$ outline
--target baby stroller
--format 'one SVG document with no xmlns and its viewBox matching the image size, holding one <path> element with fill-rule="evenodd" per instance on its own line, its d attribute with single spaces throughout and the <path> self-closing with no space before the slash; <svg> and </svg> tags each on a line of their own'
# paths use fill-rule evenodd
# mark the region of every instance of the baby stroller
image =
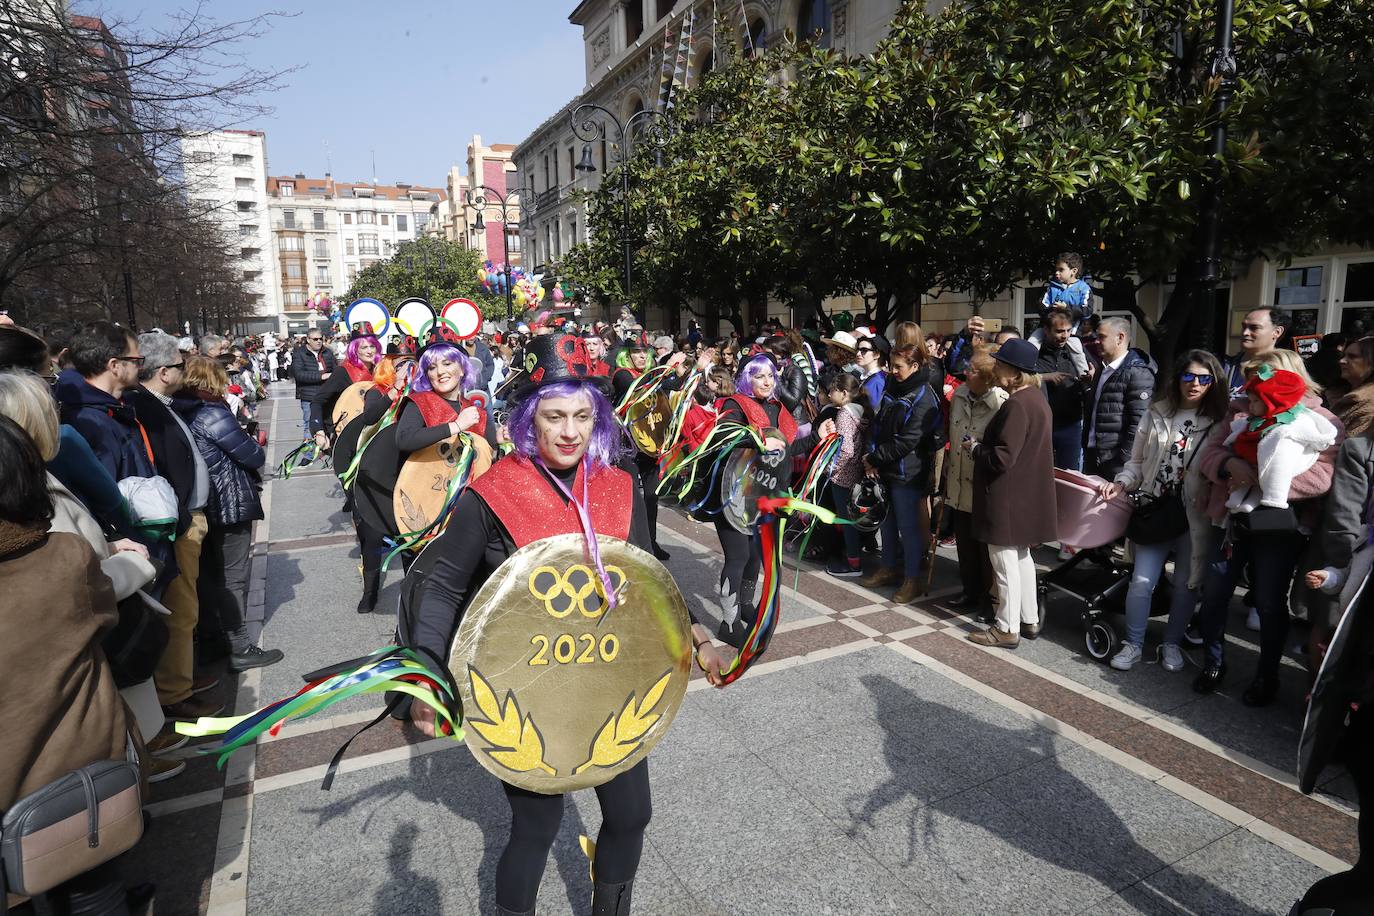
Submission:
<svg viewBox="0 0 1374 916">
<path fill-rule="evenodd" d="M 1074 555 L 1038 579 L 1038 594 L 1041 617 L 1045 616 L 1046 601 L 1050 589 L 1075 599 L 1082 604 L 1081 619 L 1084 628 L 1086 649 L 1091 657 L 1104 662 L 1109 661 L 1121 643 L 1116 624 L 1104 617 L 1108 612 L 1122 613 L 1131 575 L 1131 564 L 1116 555 L 1115 546 L 1124 540 L 1126 527 L 1134 508 L 1131 498 L 1123 494 L 1104 502 L 1097 493 L 1103 479 L 1067 470 L 1055 469 L 1055 478 L 1060 544 L 1078 549 Z M 1151 617 L 1165 613 L 1169 606 L 1171 589 L 1162 581 L 1152 598 Z"/>
</svg>

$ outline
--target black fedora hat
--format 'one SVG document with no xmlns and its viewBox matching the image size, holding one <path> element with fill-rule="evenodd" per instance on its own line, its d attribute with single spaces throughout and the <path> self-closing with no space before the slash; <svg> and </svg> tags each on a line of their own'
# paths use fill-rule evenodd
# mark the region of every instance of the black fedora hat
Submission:
<svg viewBox="0 0 1374 916">
<path fill-rule="evenodd" d="M 1032 343 L 1022 338 L 1010 338 L 1001 345 L 993 355 L 995 359 L 1027 373 L 1035 373 L 1039 350 Z"/>
<path fill-rule="evenodd" d="M 550 334 L 533 337 L 525 346 L 523 361 L 511 378 L 501 386 L 512 400 L 520 400 L 546 385 L 564 382 L 588 382 L 596 385 L 606 394 L 609 389 L 609 379 L 594 374 L 595 364 L 582 337 L 572 334 Z"/>
</svg>

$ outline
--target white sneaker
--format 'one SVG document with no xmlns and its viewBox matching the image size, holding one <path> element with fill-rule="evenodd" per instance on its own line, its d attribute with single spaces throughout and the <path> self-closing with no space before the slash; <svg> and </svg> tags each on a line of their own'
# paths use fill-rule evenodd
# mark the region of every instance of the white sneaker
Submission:
<svg viewBox="0 0 1374 916">
<path fill-rule="evenodd" d="M 1182 670 L 1184 666 L 1184 658 L 1180 648 L 1177 644 L 1165 643 L 1161 646 L 1161 665 L 1165 671 L 1177 672 Z"/>
<path fill-rule="evenodd" d="M 1110 666 L 1115 669 L 1124 671 L 1133 668 L 1142 658 L 1142 648 L 1126 642 L 1110 662 Z"/>
<path fill-rule="evenodd" d="M 1259 632 L 1261 629 L 1261 620 L 1257 608 L 1251 608 L 1247 617 L 1246 626 L 1248 630 Z"/>
</svg>

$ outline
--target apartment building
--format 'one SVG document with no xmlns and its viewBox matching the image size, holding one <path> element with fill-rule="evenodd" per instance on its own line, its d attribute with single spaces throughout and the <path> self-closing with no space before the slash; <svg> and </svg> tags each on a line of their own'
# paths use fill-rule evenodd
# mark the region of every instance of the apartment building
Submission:
<svg viewBox="0 0 1374 916">
<path fill-rule="evenodd" d="M 342 299 L 360 271 L 392 255 L 400 244 L 424 235 L 434 209 L 441 209 L 448 196 L 444 189 L 403 184 L 387 185 L 335 181 L 328 172 L 322 179 L 299 174 L 268 178 L 267 191 L 273 246 L 278 263 L 281 311 L 288 331 L 300 330 L 317 317 L 306 308 L 318 293 L 336 301 Z"/>
<path fill-rule="evenodd" d="M 467 146 L 464 166 L 451 166 L 447 180 L 447 200 L 434 209 L 431 234 L 479 251 L 483 260 L 502 261 L 507 251 L 512 265 L 522 264 L 522 241 L 520 235 L 520 203 L 518 178 L 512 157 L 516 147 L 512 144 L 483 145 L 481 135 L 475 135 Z M 488 205 L 483 211 L 480 228 L 477 209 L 468 205 L 468 192 L 481 192 L 481 186 L 485 186 Z M 501 196 L 508 198 L 507 219 L 503 225 L 499 206 Z"/>
<path fill-rule="evenodd" d="M 254 314 L 272 327 L 279 326 L 282 303 L 269 214 L 266 138 L 264 132 L 255 130 L 221 130 L 215 132 L 184 136 L 181 145 L 181 163 L 189 199 L 194 211 L 211 213 L 227 238 L 237 240 L 244 291 L 254 303 Z"/>
</svg>

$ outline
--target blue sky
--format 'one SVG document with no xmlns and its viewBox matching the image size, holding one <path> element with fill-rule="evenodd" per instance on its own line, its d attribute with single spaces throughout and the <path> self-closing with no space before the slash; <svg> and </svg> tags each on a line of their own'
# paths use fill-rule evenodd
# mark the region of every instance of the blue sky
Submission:
<svg viewBox="0 0 1374 916">
<path fill-rule="evenodd" d="M 276 109 L 269 117 L 248 126 L 266 130 L 270 175 L 304 172 L 315 178 L 331 167 L 336 180 L 369 181 L 374 150 L 379 180 L 443 186 L 449 166 L 464 163 L 466 146 L 475 132 L 486 143 L 516 143 L 582 90 L 584 75 L 581 30 L 566 20 L 577 0 L 276 0 L 207 0 L 203 8 L 220 20 L 277 11 L 296 14 L 275 21 L 266 37 L 240 50 L 250 64 L 271 69 L 300 65 L 287 87 L 259 100 Z M 171 13 L 188 8 L 195 0 L 73 0 L 74 10 L 136 23 L 140 31 L 164 24 Z"/>
</svg>

